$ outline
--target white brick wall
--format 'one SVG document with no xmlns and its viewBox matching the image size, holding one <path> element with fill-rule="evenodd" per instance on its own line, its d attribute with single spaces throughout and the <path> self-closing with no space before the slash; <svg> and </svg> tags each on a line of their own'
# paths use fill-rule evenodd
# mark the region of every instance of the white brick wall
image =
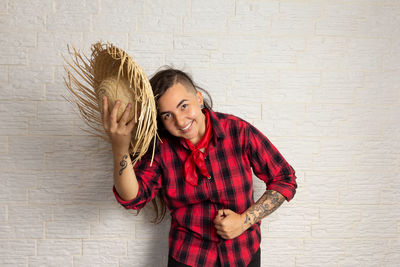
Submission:
<svg viewBox="0 0 400 267">
<path fill-rule="evenodd" d="M 147 223 L 152 216 L 151 207 L 146 207 L 139 216 L 118 206 L 112 194 L 112 158 L 109 145 L 83 132 L 86 127 L 63 97 L 67 92 L 63 83 L 64 70 L 61 54 L 66 54 L 67 44 L 73 44 L 87 52 L 90 44 L 98 40 L 109 41 L 127 50 L 149 75 L 166 63 L 191 72 L 197 82 L 212 93 L 216 110 L 232 113 L 250 121 L 266 134 L 297 171 L 299 187 L 296 197 L 262 222 L 262 266 L 397 266 L 400 259 L 400 141 L 400 0 L 226 0 L 222 1 L 186 0 L 118 0 L 1 0 L 0 7 L 0 266 L 165 266 L 167 262 L 169 219 L 157 226 Z M 266 187 L 255 178 L 256 199 Z"/>
</svg>

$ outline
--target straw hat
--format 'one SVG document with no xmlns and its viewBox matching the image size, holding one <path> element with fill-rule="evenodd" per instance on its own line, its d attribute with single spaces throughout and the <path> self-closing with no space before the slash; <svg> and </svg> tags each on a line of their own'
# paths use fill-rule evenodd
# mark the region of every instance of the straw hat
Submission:
<svg viewBox="0 0 400 267">
<path fill-rule="evenodd" d="M 136 124 L 133 130 L 129 151 L 134 156 L 133 163 L 140 159 L 147 151 L 151 141 L 157 137 L 157 113 L 153 93 L 148 79 L 143 71 L 125 51 L 109 43 L 105 43 L 97 42 L 91 46 L 92 53 L 90 58 L 80 54 L 74 47 L 72 50 L 68 49 L 73 63 L 66 61 L 65 69 L 68 76 L 64 79 L 67 88 L 71 94 L 67 100 L 77 105 L 82 119 L 93 131 L 89 131 L 90 133 L 101 137 L 110 142 L 110 141 L 104 130 L 102 119 L 102 97 L 107 95 L 109 106 L 108 104 L 109 113 L 112 110 L 116 100 L 121 100 L 121 105 L 118 112 L 118 121 L 128 103 L 132 103 L 132 109 L 129 115 L 129 120 L 134 119 Z M 153 142 L 153 157 L 154 155 L 154 148 L 155 142 Z"/>
</svg>

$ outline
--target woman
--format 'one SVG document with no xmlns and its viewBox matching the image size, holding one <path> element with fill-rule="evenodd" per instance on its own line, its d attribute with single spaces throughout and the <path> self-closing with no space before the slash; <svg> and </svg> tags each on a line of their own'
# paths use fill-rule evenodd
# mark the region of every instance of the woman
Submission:
<svg viewBox="0 0 400 267">
<path fill-rule="evenodd" d="M 128 149 L 134 122 L 126 120 L 132 106 L 128 105 L 120 121 L 115 120 L 119 105 L 118 101 L 111 112 L 107 112 L 107 98 L 103 99 L 103 117 L 104 127 L 111 140 L 114 159 L 114 193 L 116 198 L 125 208 L 140 209 L 156 196 L 158 192 L 163 192 L 163 199 L 171 214 L 171 226 L 169 236 L 169 259 L 168 266 L 260 266 L 260 220 L 276 210 L 285 200 L 289 201 L 294 197 L 296 186 L 294 170 L 264 135 L 247 122 L 231 115 L 214 112 L 190 77 L 184 72 L 169 68 L 156 73 L 150 80 L 156 100 L 161 141 L 157 146 L 153 162 L 150 156 L 143 158 L 132 168 Z M 252 172 L 266 184 L 267 190 L 258 201 L 254 204 L 253 193 Z"/>
</svg>

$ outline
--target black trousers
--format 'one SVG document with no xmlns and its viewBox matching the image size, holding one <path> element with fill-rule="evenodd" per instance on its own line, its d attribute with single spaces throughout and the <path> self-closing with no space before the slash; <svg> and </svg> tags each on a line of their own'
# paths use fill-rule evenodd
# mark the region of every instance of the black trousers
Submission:
<svg viewBox="0 0 400 267">
<path fill-rule="evenodd" d="M 261 262 L 260 253 L 260 247 L 258 250 L 253 256 L 250 263 L 246 266 L 249 267 L 260 267 Z M 169 267 L 191 267 L 175 260 L 170 256 L 169 255 L 168 266 Z M 219 261 L 215 267 L 219 267 L 221 266 Z"/>
</svg>

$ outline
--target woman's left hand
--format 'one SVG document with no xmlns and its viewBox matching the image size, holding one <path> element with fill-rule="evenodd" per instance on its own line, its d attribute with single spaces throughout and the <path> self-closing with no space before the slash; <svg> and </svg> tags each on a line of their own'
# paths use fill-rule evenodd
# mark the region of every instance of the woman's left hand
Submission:
<svg viewBox="0 0 400 267">
<path fill-rule="evenodd" d="M 222 209 L 224 210 L 219 210 L 217 215 L 216 216 L 213 221 L 218 235 L 225 239 L 231 239 L 235 238 L 243 233 L 244 229 L 242 216 L 229 209 Z"/>
</svg>

